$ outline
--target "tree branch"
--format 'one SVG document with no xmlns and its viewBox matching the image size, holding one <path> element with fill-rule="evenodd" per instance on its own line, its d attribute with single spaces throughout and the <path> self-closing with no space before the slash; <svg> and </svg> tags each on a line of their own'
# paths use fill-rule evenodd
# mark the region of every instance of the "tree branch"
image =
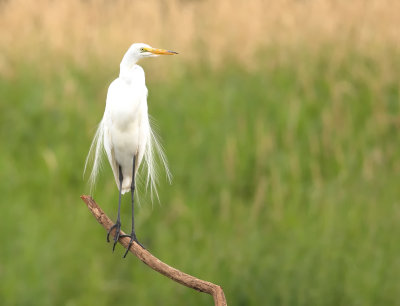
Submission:
<svg viewBox="0 0 400 306">
<path fill-rule="evenodd" d="M 202 292 L 212 295 L 216 306 L 225 306 L 227 305 L 224 293 L 221 287 L 210 282 L 202 280 L 185 273 L 166 264 L 154 256 L 135 242 L 134 241 L 129 251 L 132 253 L 148 266 L 154 270 L 183 285 L 196 290 Z M 83 195 L 80 197 L 86 204 L 93 215 L 97 220 L 107 231 L 112 227 L 113 223 L 110 219 L 98 205 L 91 196 Z M 119 238 L 119 243 L 127 248 L 131 238 L 125 237 L 123 238 Z M 124 234 L 121 230 L 121 235 L 125 235 Z"/>
</svg>

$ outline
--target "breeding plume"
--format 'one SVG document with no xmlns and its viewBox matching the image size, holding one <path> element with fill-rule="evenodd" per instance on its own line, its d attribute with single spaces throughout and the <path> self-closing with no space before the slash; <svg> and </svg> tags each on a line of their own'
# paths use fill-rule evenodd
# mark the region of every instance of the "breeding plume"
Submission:
<svg viewBox="0 0 400 306">
<path fill-rule="evenodd" d="M 121 61 L 119 77 L 111 83 L 108 90 L 105 111 L 91 145 L 85 165 L 86 169 L 90 157 L 94 155 L 93 167 L 90 177 L 90 181 L 92 188 L 100 169 L 102 151 L 104 147 L 113 172 L 115 180 L 119 190 L 118 213 L 116 222 L 106 235 L 108 243 L 111 231 L 115 229 L 113 252 L 119 238 L 121 227 L 120 213 L 121 201 L 121 195 L 131 190 L 132 218 L 132 228 L 131 235 L 124 235 L 131 238 L 130 244 L 125 253 L 124 258 L 134 240 L 141 245 L 136 236 L 134 222 L 134 201 L 135 179 L 141 164 L 143 159 L 147 169 L 146 185 L 149 187 L 152 197 L 154 193 L 158 198 L 157 189 L 157 171 L 154 155 L 158 154 L 162 163 L 165 168 L 168 179 L 170 179 L 170 174 L 165 156 L 159 143 L 151 127 L 148 114 L 147 98 L 148 92 L 145 82 L 145 75 L 143 69 L 136 63 L 143 58 L 177 54 L 177 52 L 153 48 L 146 44 L 140 43 L 135 43 L 128 50 Z"/>
</svg>

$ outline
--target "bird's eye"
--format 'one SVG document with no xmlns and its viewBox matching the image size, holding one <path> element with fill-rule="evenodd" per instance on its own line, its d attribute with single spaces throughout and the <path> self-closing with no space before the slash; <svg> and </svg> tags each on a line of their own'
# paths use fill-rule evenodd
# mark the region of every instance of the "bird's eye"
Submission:
<svg viewBox="0 0 400 306">
<path fill-rule="evenodd" d="M 144 48 L 140 48 L 141 53 L 142 52 L 145 52 L 145 49 Z"/>
</svg>

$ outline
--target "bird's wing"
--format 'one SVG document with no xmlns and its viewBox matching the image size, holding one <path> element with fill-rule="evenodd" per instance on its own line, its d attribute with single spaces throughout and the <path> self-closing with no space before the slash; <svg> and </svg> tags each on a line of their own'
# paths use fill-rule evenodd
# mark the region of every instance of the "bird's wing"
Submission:
<svg viewBox="0 0 400 306">
<path fill-rule="evenodd" d="M 108 127 L 110 126 L 111 122 L 108 121 L 112 120 L 107 116 L 107 113 L 106 113 L 103 120 L 105 120 L 104 129 L 104 148 L 106 152 L 107 156 L 113 172 L 116 183 L 118 188 L 120 187 L 119 180 L 119 170 L 115 157 L 115 152 L 112 143 L 110 132 Z"/>
<path fill-rule="evenodd" d="M 89 180 L 90 188 L 90 192 L 93 193 L 93 192 L 97 177 L 101 169 L 102 165 L 102 160 L 104 149 L 106 152 L 109 160 L 118 186 L 118 168 L 115 161 L 114 154 L 112 147 L 112 144 L 109 132 L 109 127 L 111 123 L 107 105 L 109 104 L 106 101 L 106 106 L 104 114 L 102 119 L 98 127 L 92 142 L 85 162 L 84 173 L 85 174 L 88 164 L 93 160 L 93 165 Z M 111 86 L 115 81 L 110 84 L 110 88 Z M 108 95 L 107 100 L 108 102 Z"/>
</svg>

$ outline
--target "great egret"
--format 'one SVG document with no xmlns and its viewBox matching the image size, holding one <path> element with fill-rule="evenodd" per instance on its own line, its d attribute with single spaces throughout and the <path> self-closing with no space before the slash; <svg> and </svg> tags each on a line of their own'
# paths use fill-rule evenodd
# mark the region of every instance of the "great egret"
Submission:
<svg viewBox="0 0 400 306">
<path fill-rule="evenodd" d="M 147 167 L 147 176 L 146 183 L 150 188 L 151 194 L 155 193 L 158 198 L 156 187 L 157 175 L 154 158 L 154 151 L 158 153 L 165 169 L 169 180 L 170 174 L 165 156 L 157 139 L 151 128 L 148 115 L 147 98 L 148 92 L 145 82 L 145 76 L 143 68 L 136 64 L 141 58 L 177 54 L 177 52 L 153 48 L 147 44 L 135 43 L 126 52 L 120 64 L 120 76 L 112 82 L 108 89 L 105 112 L 93 139 L 85 165 L 85 172 L 90 156 L 94 153 L 93 167 L 90 177 L 90 182 L 93 187 L 100 168 L 102 150 L 104 146 L 119 192 L 118 213 L 116 222 L 107 233 L 107 242 L 112 229 L 117 230 L 114 237 L 113 252 L 119 238 L 121 227 L 120 213 L 121 201 L 121 195 L 131 190 L 132 216 L 132 228 L 131 235 L 123 235 L 131 238 L 130 243 L 124 255 L 126 256 L 134 240 L 141 245 L 137 239 L 134 224 L 134 203 L 135 177 L 143 158 Z"/>
</svg>

